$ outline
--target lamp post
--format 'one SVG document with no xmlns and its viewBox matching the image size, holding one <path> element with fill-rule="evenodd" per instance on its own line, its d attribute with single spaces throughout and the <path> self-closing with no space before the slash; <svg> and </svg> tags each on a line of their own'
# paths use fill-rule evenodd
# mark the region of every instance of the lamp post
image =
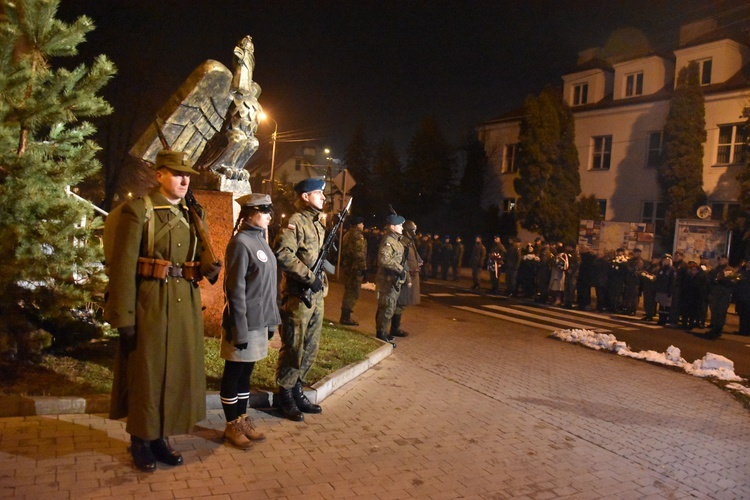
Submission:
<svg viewBox="0 0 750 500">
<path fill-rule="evenodd" d="M 274 189 L 274 179 L 275 157 L 277 137 L 278 128 L 278 124 L 275 119 L 271 118 L 270 116 L 263 112 L 261 112 L 260 117 L 263 121 L 269 119 L 273 122 L 275 126 L 272 135 L 272 153 L 270 175 L 270 195 L 273 199 Z"/>
</svg>

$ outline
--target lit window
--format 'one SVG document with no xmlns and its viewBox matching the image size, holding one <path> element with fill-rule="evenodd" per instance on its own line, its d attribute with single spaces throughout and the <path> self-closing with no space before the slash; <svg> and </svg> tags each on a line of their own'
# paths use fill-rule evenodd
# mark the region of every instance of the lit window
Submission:
<svg viewBox="0 0 750 500">
<path fill-rule="evenodd" d="M 659 131 L 649 133 L 647 164 L 648 167 L 656 167 L 661 166 L 662 162 L 663 132 Z"/>
<path fill-rule="evenodd" d="M 739 124 L 735 125 L 727 125 L 719 127 L 719 134 L 717 154 L 717 159 L 716 163 L 720 165 L 742 163 L 745 159 L 745 155 L 747 136 L 745 128 L 745 124 Z"/>
<path fill-rule="evenodd" d="M 595 170 L 606 170 L 610 168 L 612 141 L 612 135 L 604 136 L 593 137 L 593 145 L 592 164 L 591 168 Z"/>
<path fill-rule="evenodd" d="M 502 171 L 505 173 L 513 173 L 517 172 L 518 168 L 517 162 L 518 144 L 514 143 L 505 145 L 504 150 L 503 163 L 503 167 Z"/>
<path fill-rule="evenodd" d="M 626 84 L 625 95 L 628 97 L 642 95 L 643 91 L 643 72 L 627 75 L 626 80 Z"/>
<path fill-rule="evenodd" d="M 580 105 L 588 103 L 587 95 L 588 97 L 588 84 L 583 84 L 574 86 L 573 105 Z"/>
</svg>

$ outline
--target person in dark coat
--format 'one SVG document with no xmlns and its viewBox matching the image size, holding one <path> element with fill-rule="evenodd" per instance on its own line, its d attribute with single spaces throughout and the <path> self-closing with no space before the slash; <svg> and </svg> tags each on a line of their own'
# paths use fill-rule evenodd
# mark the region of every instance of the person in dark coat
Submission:
<svg viewBox="0 0 750 500">
<path fill-rule="evenodd" d="M 443 240 L 441 252 L 441 261 L 440 263 L 441 267 L 440 272 L 442 280 L 447 280 L 449 273 L 454 257 L 454 246 L 451 242 L 450 236 L 446 235 Z"/>
<path fill-rule="evenodd" d="M 590 250 L 590 246 L 582 244 L 580 247 L 580 263 L 578 272 L 577 291 L 577 307 L 581 310 L 588 310 L 591 304 L 591 288 L 594 286 L 596 278 L 596 256 Z"/>
<path fill-rule="evenodd" d="M 708 300 L 711 317 L 711 326 L 710 331 L 706 334 L 706 338 L 712 339 L 716 339 L 720 337 L 726 322 L 726 316 L 731 300 L 733 286 L 737 276 L 733 268 L 728 265 L 728 259 L 727 255 L 720 255 L 718 261 L 718 265 L 708 274 L 709 298 Z"/>
<path fill-rule="evenodd" d="M 597 303 L 596 304 L 596 311 L 601 312 L 606 311 L 611 309 L 609 305 L 608 296 L 608 281 L 611 264 L 611 256 L 602 251 L 598 251 L 595 267 L 596 267 L 596 278 L 595 287 Z"/>
<path fill-rule="evenodd" d="M 443 245 L 441 242 L 439 234 L 434 234 L 432 242 L 431 265 L 431 273 L 430 277 L 433 279 L 437 279 L 439 270 L 443 260 Z"/>
<path fill-rule="evenodd" d="M 633 256 L 629 259 L 626 267 L 626 271 L 624 283 L 623 306 L 623 313 L 630 315 L 635 315 L 640 297 L 640 276 L 643 271 L 644 266 L 644 262 L 641 256 L 642 252 L 641 248 L 636 247 L 633 251 Z"/>
<path fill-rule="evenodd" d="M 700 322 L 702 306 L 706 298 L 708 287 L 707 275 L 698 265 L 695 261 L 689 261 L 685 267 L 685 273 L 680 284 L 680 303 L 683 308 L 682 321 L 681 326 L 685 329 L 689 331 L 698 326 Z"/>
<path fill-rule="evenodd" d="M 656 275 L 661 265 L 661 259 L 657 256 L 652 256 L 650 263 L 646 264 L 644 270 L 641 274 L 641 287 L 643 294 L 644 315 L 641 319 L 645 321 L 652 321 L 656 314 L 657 306 L 655 298 L 655 284 Z"/>
<path fill-rule="evenodd" d="M 750 267 L 747 260 L 743 260 L 740 264 L 737 270 L 738 278 L 733 294 L 736 309 L 739 319 L 739 328 L 738 335 L 750 336 Z"/>
<path fill-rule="evenodd" d="M 673 265 L 672 255 L 666 253 L 662 259 L 662 264 L 656 275 L 655 284 L 655 298 L 659 308 L 658 313 L 659 315 L 658 324 L 664 326 L 666 325 L 669 319 L 670 309 L 672 304 L 672 300 L 676 291 L 675 285 L 676 279 L 676 271 Z"/>
<path fill-rule="evenodd" d="M 453 281 L 457 282 L 460 278 L 460 269 L 462 265 L 465 249 L 464 245 L 460 236 L 456 236 L 454 240 L 452 252 L 451 266 L 452 274 Z"/>
<path fill-rule="evenodd" d="M 607 281 L 608 302 L 612 312 L 621 312 L 623 305 L 623 300 L 628 258 L 625 254 L 625 248 L 617 248 L 615 255 L 611 261 Z"/>
<path fill-rule="evenodd" d="M 495 235 L 493 238 L 493 243 L 488 260 L 488 268 L 490 276 L 491 285 L 490 294 L 500 294 L 499 288 L 500 274 L 502 273 L 505 262 L 507 252 L 505 247 L 502 243 L 499 235 Z"/>
<path fill-rule="evenodd" d="M 418 252 L 416 244 L 416 233 L 417 227 L 415 222 L 408 220 L 403 223 L 403 233 L 400 241 L 404 248 L 404 268 L 407 272 L 408 276 L 407 283 L 401 287 L 395 311 L 391 319 L 390 332 L 390 336 L 395 337 L 404 337 L 409 336 L 407 332 L 401 328 L 402 316 L 406 307 L 413 305 L 419 305 L 421 301 L 420 269 L 423 264 L 423 260 Z"/>
<path fill-rule="evenodd" d="M 215 283 L 221 267 L 202 256 L 195 226 L 201 222 L 194 220 L 185 202 L 192 175 L 197 174 L 187 153 L 162 149 L 157 155 L 155 164 L 157 187 L 146 196 L 125 203 L 119 212 L 112 241 L 107 244 L 109 285 L 104 319 L 119 332 L 126 368 L 124 373 L 117 371 L 116 377 L 126 376 L 125 385 L 116 379 L 112 389 L 126 387 L 126 393 L 112 396 L 111 418 L 127 417 L 126 431 L 132 436 L 130 450 L 135 468 L 145 472 L 155 472 L 157 461 L 174 466 L 183 464 L 183 456 L 169 445 L 168 436 L 191 432 L 195 424 L 206 417 L 204 345 L 201 293 L 197 282 L 202 275 Z"/>
<path fill-rule="evenodd" d="M 225 362 L 221 385 L 220 398 L 226 420 L 224 437 L 226 443 L 242 449 L 253 448 L 253 441 L 263 441 L 266 437 L 256 430 L 253 421 L 246 413 L 250 390 L 250 380 L 255 363 L 265 358 L 268 352 L 268 342 L 281 322 L 277 302 L 277 265 L 272 251 L 266 240 L 266 232 L 274 214 L 270 195 L 254 193 L 237 198 L 237 202 L 241 208 L 234 230 L 234 236 L 230 239 L 225 254 L 224 288 L 226 303 L 223 315 L 220 355 Z"/>
<path fill-rule="evenodd" d="M 486 248 L 483 243 L 480 235 L 477 235 L 472 250 L 470 263 L 472 271 L 472 280 L 473 284 L 472 289 L 477 290 L 480 288 L 480 273 L 485 263 L 487 252 Z"/>
<path fill-rule="evenodd" d="M 673 265 L 676 272 L 676 292 L 672 302 L 672 306 L 670 310 L 670 316 L 668 322 L 670 326 L 677 327 L 680 321 L 680 317 L 684 315 L 684 309 L 681 304 L 679 291 L 683 280 L 687 271 L 687 264 L 684 260 L 684 251 L 678 249 L 674 254 L 674 260 Z"/>
<path fill-rule="evenodd" d="M 509 245 L 506 253 L 505 272 L 506 295 L 513 296 L 517 294 L 517 277 L 521 259 L 521 244 L 519 240 L 515 238 L 510 238 Z"/>
<path fill-rule="evenodd" d="M 430 234 L 424 234 L 421 238 L 421 240 L 417 248 L 420 256 L 423 260 L 423 264 L 420 270 L 420 277 L 422 281 L 427 281 L 428 276 L 432 276 L 432 240 Z"/>
</svg>

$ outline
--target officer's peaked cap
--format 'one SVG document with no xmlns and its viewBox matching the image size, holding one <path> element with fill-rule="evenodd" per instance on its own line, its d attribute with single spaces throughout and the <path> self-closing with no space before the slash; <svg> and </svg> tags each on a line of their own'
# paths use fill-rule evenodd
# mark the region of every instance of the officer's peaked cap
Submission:
<svg viewBox="0 0 750 500">
<path fill-rule="evenodd" d="M 183 152 L 167 149 L 163 149 L 156 154 L 155 168 L 158 169 L 164 167 L 180 172 L 183 172 L 191 174 L 200 174 L 192 168 L 193 164 L 188 155 Z"/>
<path fill-rule="evenodd" d="M 255 193 L 251 193 L 240 197 L 235 201 L 242 207 L 252 207 L 266 205 L 271 205 L 272 203 L 271 197 L 267 194 Z"/>
</svg>

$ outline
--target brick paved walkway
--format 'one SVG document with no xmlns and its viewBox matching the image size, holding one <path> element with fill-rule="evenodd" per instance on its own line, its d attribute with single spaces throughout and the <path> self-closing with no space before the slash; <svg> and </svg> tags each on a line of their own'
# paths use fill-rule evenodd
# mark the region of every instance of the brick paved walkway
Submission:
<svg viewBox="0 0 750 500">
<path fill-rule="evenodd" d="M 750 414 L 727 393 L 702 380 L 660 367 L 555 341 L 528 328 L 490 321 L 460 310 L 422 306 L 407 309 L 402 326 L 413 334 L 399 342 L 394 354 L 323 401 L 324 414 L 310 416 L 302 424 L 280 419 L 272 412 L 252 412 L 269 439 L 246 453 L 222 445 L 223 416 L 216 410 L 189 435 L 176 437 L 174 446 L 184 452 L 186 466 L 171 468 L 162 465 L 154 475 L 136 473 L 131 467 L 124 424 L 98 415 L 70 415 L 0 419 L 0 498 L 16 497 L 73 498 L 179 498 L 209 496 L 229 498 L 560 498 L 750 498 Z M 364 331 L 372 332 L 374 313 L 373 294 L 365 292 L 355 311 Z M 337 285 L 328 300 L 328 318 L 338 318 L 340 297 Z"/>
</svg>

